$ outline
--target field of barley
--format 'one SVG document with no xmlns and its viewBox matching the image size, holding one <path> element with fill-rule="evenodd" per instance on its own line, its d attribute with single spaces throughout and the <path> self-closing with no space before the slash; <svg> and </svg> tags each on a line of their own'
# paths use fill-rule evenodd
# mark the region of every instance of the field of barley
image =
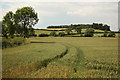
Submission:
<svg viewBox="0 0 120 80">
<path fill-rule="evenodd" d="M 28 44 L 10 48 L 3 49 L 2 52 L 2 74 L 3 78 L 117 78 L 118 76 L 118 38 L 98 37 L 32 37 L 28 39 L 27 39 L 30 43 Z"/>
</svg>

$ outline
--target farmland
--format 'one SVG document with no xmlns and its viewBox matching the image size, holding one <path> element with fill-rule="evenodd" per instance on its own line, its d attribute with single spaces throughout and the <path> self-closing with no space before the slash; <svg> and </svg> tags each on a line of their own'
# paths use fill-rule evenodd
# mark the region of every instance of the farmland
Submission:
<svg viewBox="0 0 120 80">
<path fill-rule="evenodd" d="M 16 47 L 3 49 L 2 52 L 3 57 L 2 59 L 3 63 L 2 65 L 3 67 L 2 72 L 3 70 L 2 76 L 4 77 L 29 78 L 116 78 L 118 75 L 118 38 L 102 37 L 32 37 L 28 39 L 31 43 L 24 45 L 18 46 Z"/>
<path fill-rule="evenodd" d="M 38 36 L 40 34 L 48 34 L 49 35 L 52 31 L 50 30 L 46 30 L 48 29 L 44 30 L 35 30 L 36 35 Z M 95 29 L 94 33 L 95 31 L 94 36 L 95 37 L 101 37 L 103 35 L 104 31 L 102 30 Z M 67 35 L 68 37 L 72 37 L 77 36 L 77 37 L 81 35 L 79 34 L 77 34 L 75 30 L 72 30 L 72 33 L 76 34 L 74 35 Z M 57 30 L 59 31 L 53 31 L 55 32 L 57 33 L 55 34 L 59 34 L 61 32 L 65 32 L 63 33 L 67 34 L 66 31 L 61 31 Z M 86 30 L 87 29 L 83 29 L 82 28 L 81 33 L 83 33 L 83 36 L 84 34 Z M 115 33 L 115 37 L 120 37 L 119 33 Z M 110 32 L 109 30 L 108 33 Z"/>
<path fill-rule="evenodd" d="M 82 6 L 84 10 L 80 9 L 77 2 L 77 4 L 75 4 L 69 3 L 67 8 L 64 8 L 66 3 L 63 6 L 61 3 L 60 7 L 57 7 L 56 3 L 52 4 L 51 5 L 51 2 L 49 6 L 45 5 L 44 10 L 40 10 L 38 10 L 38 9 L 42 9 L 42 7 L 37 7 L 41 4 L 39 4 L 33 7 L 38 8 L 37 10 L 39 13 L 38 13 L 31 7 L 24 7 L 15 9 L 14 12 L 6 10 L 12 10 L 11 5 L 15 5 L 13 4 L 9 4 L 11 8 L 5 9 L 5 11 L 3 11 L 7 14 L 1 17 L 2 21 L 0 19 L 0 21 L 2 32 L 0 36 L 2 39 L 1 43 L 2 45 L 2 78 L 6 79 L 7 78 L 21 78 L 34 78 L 70 78 L 119 78 L 118 74 L 119 70 L 118 65 L 118 40 L 120 37 L 119 32 L 120 34 L 120 31 L 114 31 L 114 29 L 119 29 L 114 25 L 116 25 L 115 21 L 116 20 L 112 19 L 117 17 L 113 16 L 113 18 L 109 19 L 110 15 L 110 11 L 106 11 L 110 9 L 105 8 L 105 10 L 101 11 L 101 9 L 100 8 L 95 6 L 97 4 L 92 4 L 90 7 L 87 2 L 87 6 L 93 10 L 89 13 L 86 8 L 88 7 L 84 7 L 82 2 Z M 101 16 L 100 20 L 99 17 L 94 18 L 95 16 L 99 16 L 100 15 L 95 12 L 97 12 L 100 11 Z M 109 12 L 109 15 L 105 16 L 104 17 L 102 12 L 104 12 L 104 13 Z M 78 12 L 86 14 L 84 15 L 78 15 L 76 14 Z M 96 21 L 101 22 L 105 21 L 106 24 L 102 23 L 96 23 Z M 89 24 L 86 23 L 90 22 L 94 22 L 95 21 L 95 23 Z M 40 29 L 42 25 L 45 29 Z M 46 9 L 48 8 L 53 8 L 54 10 L 50 9 Z M 71 16 L 71 12 L 75 14 Z M 95 11 L 92 7 L 91 6 L 95 7 Z M 65 25 L 66 22 L 70 24 Z M 73 7 L 74 4 L 77 7 Z M 96 13 L 98 15 L 96 15 L 92 13 Z M 41 15 L 41 11 L 44 13 L 42 14 Z M 117 10 L 113 10 L 111 11 L 116 11 Z M 79 23 L 83 23 L 84 24 L 79 24 Z M 45 25 L 49 25 L 50 26 L 45 26 Z M 21 5 L 24 4 L 20 3 Z M 59 10 L 56 12 L 54 11 Z M 112 5 L 109 6 L 112 7 Z M 107 5 L 109 8 L 108 4 Z M 50 14 L 52 13 L 53 15 Z M 85 18 L 82 17 L 84 16 Z M 60 24 L 65 24 L 63 25 Z M 39 28 L 37 29 L 34 28 Z"/>
</svg>

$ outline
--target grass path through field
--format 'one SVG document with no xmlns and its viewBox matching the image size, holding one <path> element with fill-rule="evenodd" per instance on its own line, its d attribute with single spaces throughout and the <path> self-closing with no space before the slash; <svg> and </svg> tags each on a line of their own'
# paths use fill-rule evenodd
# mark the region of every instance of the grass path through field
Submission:
<svg viewBox="0 0 120 80">
<path fill-rule="evenodd" d="M 67 44 L 63 44 L 68 47 L 68 48 L 73 47 L 76 49 L 76 53 L 72 53 L 75 54 L 76 54 L 76 59 L 74 63 L 73 65 L 72 63 L 72 67 L 75 74 L 71 74 L 74 76 L 72 77 L 78 77 L 78 76 L 83 78 L 85 76 L 83 74 L 85 66 L 84 63 L 84 57 L 83 53 L 81 49 L 68 43 L 65 43 Z"/>
<path fill-rule="evenodd" d="M 67 49 L 59 55 L 54 56 L 56 57 L 46 59 L 42 61 L 37 62 L 35 63 L 36 67 L 37 70 L 43 68 L 43 67 L 47 67 L 48 64 L 53 61 L 59 59 L 63 57 L 68 53 L 68 49 Z"/>
</svg>

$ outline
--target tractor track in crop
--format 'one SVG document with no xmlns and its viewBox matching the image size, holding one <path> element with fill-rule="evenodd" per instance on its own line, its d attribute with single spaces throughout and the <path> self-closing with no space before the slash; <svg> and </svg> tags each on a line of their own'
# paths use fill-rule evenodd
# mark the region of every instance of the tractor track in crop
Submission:
<svg viewBox="0 0 120 80">
<path fill-rule="evenodd" d="M 66 47 L 66 50 L 59 55 L 57 55 L 54 57 L 53 58 L 49 58 L 42 61 L 39 61 L 35 63 L 35 67 L 34 67 L 36 70 L 39 70 L 43 68 L 46 68 L 50 62 L 51 63 L 52 61 L 58 60 L 64 57 L 66 54 L 68 54 L 71 48 L 75 48 L 77 52 L 73 54 L 76 54 L 76 60 L 75 60 L 75 63 L 72 64 L 70 63 L 70 64 L 73 65 L 71 66 L 74 72 L 74 73 L 71 73 L 75 75 L 75 74 L 78 74 L 78 75 L 76 75 L 76 78 L 78 75 L 81 75 L 82 77 L 84 77 L 82 73 L 78 73 L 78 72 L 84 72 L 84 56 L 82 50 L 81 51 L 79 47 L 77 47 L 68 43 L 62 43 L 62 42 L 59 43 L 58 41 L 58 43 Z M 74 74 L 75 73 L 75 74 Z"/>
<path fill-rule="evenodd" d="M 84 64 L 84 56 L 82 50 L 80 50 L 80 48 L 75 46 L 68 43 L 65 44 L 61 43 L 69 49 L 73 47 L 75 48 L 77 52 L 75 53 L 77 56 L 74 64 L 71 64 L 74 66 L 72 66 L 74 73 L 76 73 L 80 71 L 80 72 L 84 72 L 85 65 Z M 79 74 L 83 77 L 85 76 L 81 73 Z"/>
<path fill-rule="evenodd" d="M 69 48 L 66 47 L 66 50 L 59 55 L 54 56 L 56 57 L 46 59 L 42 61 L 39 61 L 35 63 L 35 69 L 38 69 L 36 70 L 43 68 L 43 67 L 47 67 L 47 65 L 51 62 L 55 60 L 57 60 L 63 57 L 68 53 L 69 49 Z"/>
</svg>

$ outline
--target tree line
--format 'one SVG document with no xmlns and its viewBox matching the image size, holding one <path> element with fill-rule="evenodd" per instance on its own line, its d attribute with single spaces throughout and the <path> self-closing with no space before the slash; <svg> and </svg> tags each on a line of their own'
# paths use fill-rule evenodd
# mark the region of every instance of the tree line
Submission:
<svg viewBox="0 0 120 80">
<path fill-rule="evenodd" d="M 33 8 L 31 7 L 24 7 L 22 8 L 20 10 L 20 8 L 15 11 L 17 12 L 13 13 L 14 12 L 10 11 L 7 13 L 6 14 L 3 18 L 2 23 L 1 21 L 2 27 L 2 36 L 7 38 L 9 35 L 12 39 L 15 35 L 21 36 L 25 38 L 25 37 L 29 37 L 30 35 L 34 35 L 35 33 L 33 27 L 39 20 L 37 14 Z"/>
<path fill-rule="evenodd" d="M 94 23 L 92 24 L 75 24 L 67 25 L 53 26 L 49 26 L 46 28 L 70 28 L 74 29 L 78 27 L 83 28 L 81 29 L 90 28 L 102 30 L 105 30 L 110 31 L 110 25 L 109 27 L 106 23 L 105 25 L 101 23 Z"/>
</svg>

